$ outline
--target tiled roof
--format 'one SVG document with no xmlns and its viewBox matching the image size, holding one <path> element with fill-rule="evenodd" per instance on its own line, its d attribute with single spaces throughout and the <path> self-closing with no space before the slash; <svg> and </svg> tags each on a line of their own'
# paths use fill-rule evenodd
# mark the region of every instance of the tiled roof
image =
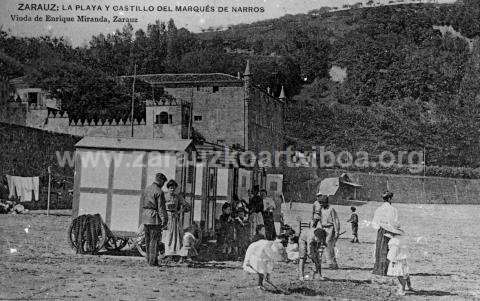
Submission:
<svg viewBox="0 0 480 301">
<path fill-rule="evenodd" d="M 137 78 L 141 79 L 149 83 L 154 84 L 169 84 L 202 83 L 243 83 L 243 81 L 234 76 L 226 74 L 220 73 L 203 73 L 201 74 L 190 73 L 186 74 L 155 74 L 137 75 Z M 132 76 L 122 76 L 122 78 L 130 77 Z"/>
</svg>

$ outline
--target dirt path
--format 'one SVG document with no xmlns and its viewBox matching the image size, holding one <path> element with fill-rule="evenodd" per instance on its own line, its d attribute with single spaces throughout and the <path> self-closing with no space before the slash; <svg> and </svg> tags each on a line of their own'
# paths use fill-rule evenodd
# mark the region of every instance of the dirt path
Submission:
<svg viewBox="0 0 480 301">
<path fill-rule="evenodd" d="M 294 264 L 281 263 L 271 281 L 292 294 L 285 295 L 272 291 L 262 291 L 255 288 L 256 278 L 241 271 L 241 262 L 208 262 L 192 267 L 176 263 L 169 263 L 159 268 L 148 267 L 142 257 L 76 255 L 69 249 L 66 239 L 66 230 L 70 221 L 70 216 L 46 216 L 42 214 L 15 215 L 0 215 L 1 258 L 0 263 L 0 299 L 50 299 L 147 300 L 180 300 L 191 299 L 212 300 L 265 299 L 270 300 L 327 299 L 394 300 L 401 299 L 394 295 L 395 289 L 394 285 L 370 283 L 370 273 L 374 234 L 367 233 L 365 228 L 360 237 L 364 243 L 357 245 L 349 243 L 347 236 L 338 242 L 340 270 L 325 270 L 324 275 L 329 279 L 322 282 L 299 282 Z M 412 280 L 418 292 L 406 298 L 417 300 L 429 299 L 434 300 L 471 299 L 480 296 L 480 279 L 479 252 L 473 237 L 480 229 L 459 233 L 446 231 L 448 224 L 444 220 L 430 217 L 429 224 L 446 223 L 440 235 L 426 234 L 428 244 L 421 240 L 414 246 L 412 269 Z M 428 245 L 431 256 L 420 256 Z M 412 220 L 427 222 L 419 216 L 412 216 Z M 479 216 L 480 207 L 470 206 L 476 210 L 475 216 Z M 458 243 L 463 243 L 469 250 L 462 250 Z M 16 248 L 19 252 L 11 254 L 9 248 Z M 28 234 L 23 230 L 30 225 Z"/>
</svg>

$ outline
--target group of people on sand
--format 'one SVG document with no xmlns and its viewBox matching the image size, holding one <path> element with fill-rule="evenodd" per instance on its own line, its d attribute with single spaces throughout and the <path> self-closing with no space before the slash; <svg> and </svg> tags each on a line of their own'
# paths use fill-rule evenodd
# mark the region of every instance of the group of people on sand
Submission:
<svg viewBox="0 0 480 301">
<path fill-rule="evenodd" d="M 339 218 L 334 208 L 330 206 L 326 196 L 318 196 L 313 206 L 312 220 L 309 228 L 302 229 L 298 238 L 298 260 L 300 281 L 311 279 L 324 280 L 321 267 L 322 257 L 325 249 L 330 269 L 338 269 L 338 264 L 335 255 L 335 244 L 341 234 Z M 397 209 L 390 204 L 394 194 L 387 191 L 382 197 L 384 202 L 374 213 L 372 224 L 377 231 L 375 262 L 373 272 L 375 281 L 380 281 L 383 276 L 396 277 L 399 282 L 398 295 L 405 295 L 405 291 L 412 290 L 407 260 L 408 256 L 408 247 L 402 236 L 405 232 L 399 227 Z M 271 242 L 264 240 L 252 243 L 248 248 L 246 253 L 243 267 L 246 272 L 258 274 L 258 286 L 264 290 L 264 281 L 268 282 L 276 262 L 290 257 L 287 252 L 290 247 L 284 248 L 284 237 L 280 236 L 275 241 Z M 353 243 L 358 243 L 358 216 L 354 207 L 351 207 L 352 214 L 348 222 L 352 224 Z M 316 266 L 311 276 L 305 275 L 304 268 L 308 259 Z"/>
<path fill-rule="evenodd" d="M 217 247 L 223 254 L 244 257 L 243 270 L 258 275 L 258 286 L 264 290 L 264 281 L 268 282 L 276 262 L 290 259 L 298 263 L 299 276 L 301 280 L 315 279 L 323 280 L 321 264 L 324 250 L 331 269 L 339 269 L 335 252 L 335 245 L 341 234 L 339 217 L 336 211 L 329 203 L 328 197 L 319 195 L 313 205 L 311 226 L 301 230 L 300 235 L 295 238 L 293 229 L 277 234 L 273 222 L 274 201 L 266 197 L 266 191 L 260 191 L 258 186 L 254 186 L 248 204 L 243 200 L 234 199 L 233 203 L 225 203 L 222 207 L 222 214 L 219 220 L 219 230 L 217 234 Z M 148 263 L 153 266 L 158 265 L 159 243 L 163 243 L 165 256 L 175 256 L 187 260 L 197 255 L 198 238 L 195 228 L 182 229 L 182 216 L 192 208 L 176 191 L 178 184 L 173 180 L 168 181 L 164 174 L 157 173 L 153 183 L 146 188 L 142 196 L 143 213 L 142 218 L 145 230 L 146 255 Z M 394 194 L 387 191 L 382 197 L 384 202 L 374 213 L 372 224 L 377 231 L 375 258 L 373 273 L 379 277 L 387 276 L 396 277 L 399 282 L 398 295 L 405 295 L 405 290 L 412 290 L 407 262 L 408 250 L 406 243 L 402 236 L 404 232 L 399 226 L 397 209 L 390 204 Z M 353 243 L 358 242 L 358 216 L 352 206 L 352 214 L 348 222 L 352 224 Z M 316 266 L 311 277 L 304 273 L 305 264 L 309 259 Z M 168 190 L 164 192 L 161 188 L 166 184 Z"/>
<path fill-rule="evenodd" d="M 142 222 L 144 226 L 146 253 L 146 257 L 149 264 L 153 266 L 158 266 L 158 257 L 160 250 L 160 246 L 163 245 L 164 257 L 180 257 L 184 260 L 188 260 L 197 255 L 197 247 L 199 242 L 197 238 L 195 227 L 189 227 L 183 230 L 183 213 L 189 212 L 191 208 L 188 202 L 185 201 L 181 195 L 176 192 L 178 185 L 174 180 L 167 181 L 166 175 L 157 172 L 153 183 L 145 188 L 142 198 L 143 213 L 142 214 Z M 167 190 L 165 193 L 161 188 L 166 184 Z"/>
<path fill-rule="evenodd" d="M 273 199 L 267 196 L 266 190 L 259 190 L 259 185 L 253 186 L 252 195 L 247 205 L 244 199 L 240 200 L 234 196 L 232 203 L 224 203 L 222 207 L 222 215 L 220 216 L 217 231 L 217 246 L 221 253 L 227 258 L 243 258 L 247 248 L 251 243 L 262 239 L 273 240 L 276 236 L 273 214 L 276 207 Z"/>
</svg>

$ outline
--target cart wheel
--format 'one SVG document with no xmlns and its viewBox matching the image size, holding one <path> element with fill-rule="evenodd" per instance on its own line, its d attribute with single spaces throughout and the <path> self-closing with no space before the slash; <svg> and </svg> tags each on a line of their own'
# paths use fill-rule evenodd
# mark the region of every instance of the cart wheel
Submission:
<svg viewBox="0 0 480 301">
<path fill-rule="evenodd" d="M 81 247 L 81 252 L 77 253 L 97 253 L 101 249 L 102 249 L 106 242 L 107 238 L 107 233 L 106 235 L 107 230 L 106 226 L 103 222 L 99 229 L 95 229 L 94 233 L 95 232 L 97 236 L 97 244 L 94 246 L 89 246 L 86 238 L 82 246 L 77 245 L 77 241 L 76 232 L 74 228 L 74 223 L 72 222 L 69 227 L 67 232 L 68 236 L 69 245 L 73 250 L 78 251 L 79 247 Z"/>
<path fill-rule="evenodd" d="M 143 233 L 139 233 L 134 239 L 134 242 L 137 249 L 141 256 L 146 257 L 146 251 L 145 238 L 144 231 Z"/>
<path fill-rule="evenodd" d="M 67 232 L 68 234 L 68 240 L 70 247 L 74 250 L 78 249 L 77 248 L 77 242 L 76 238 L 75 233 L 73 230 L 73 222 L 72 222 L 69 227 Z"/>
<path fill-rule="evenodd" d="M 109 237 L 106 241 L 104 247 L 108 250 L 114 250 L 119 251 L 124 248 L 127 244 L 128 242 L 128 238 L 116 237 Z"/>
</svg>

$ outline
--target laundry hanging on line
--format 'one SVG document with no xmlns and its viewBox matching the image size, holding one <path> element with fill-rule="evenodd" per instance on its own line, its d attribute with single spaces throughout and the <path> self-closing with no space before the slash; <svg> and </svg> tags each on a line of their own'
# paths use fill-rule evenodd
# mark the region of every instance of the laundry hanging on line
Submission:
<svg viewBox="0 0 480 301">
<path fill-rule="evenodd" d="M 23 177 L 7 175 L 6 174 L 9 191 L 9 198 L 18 196 L 22 202 L 27 202 L 32 201 L 32 194 L 35 201 L 39 201 L 39 177 Z"/>
</svg>

